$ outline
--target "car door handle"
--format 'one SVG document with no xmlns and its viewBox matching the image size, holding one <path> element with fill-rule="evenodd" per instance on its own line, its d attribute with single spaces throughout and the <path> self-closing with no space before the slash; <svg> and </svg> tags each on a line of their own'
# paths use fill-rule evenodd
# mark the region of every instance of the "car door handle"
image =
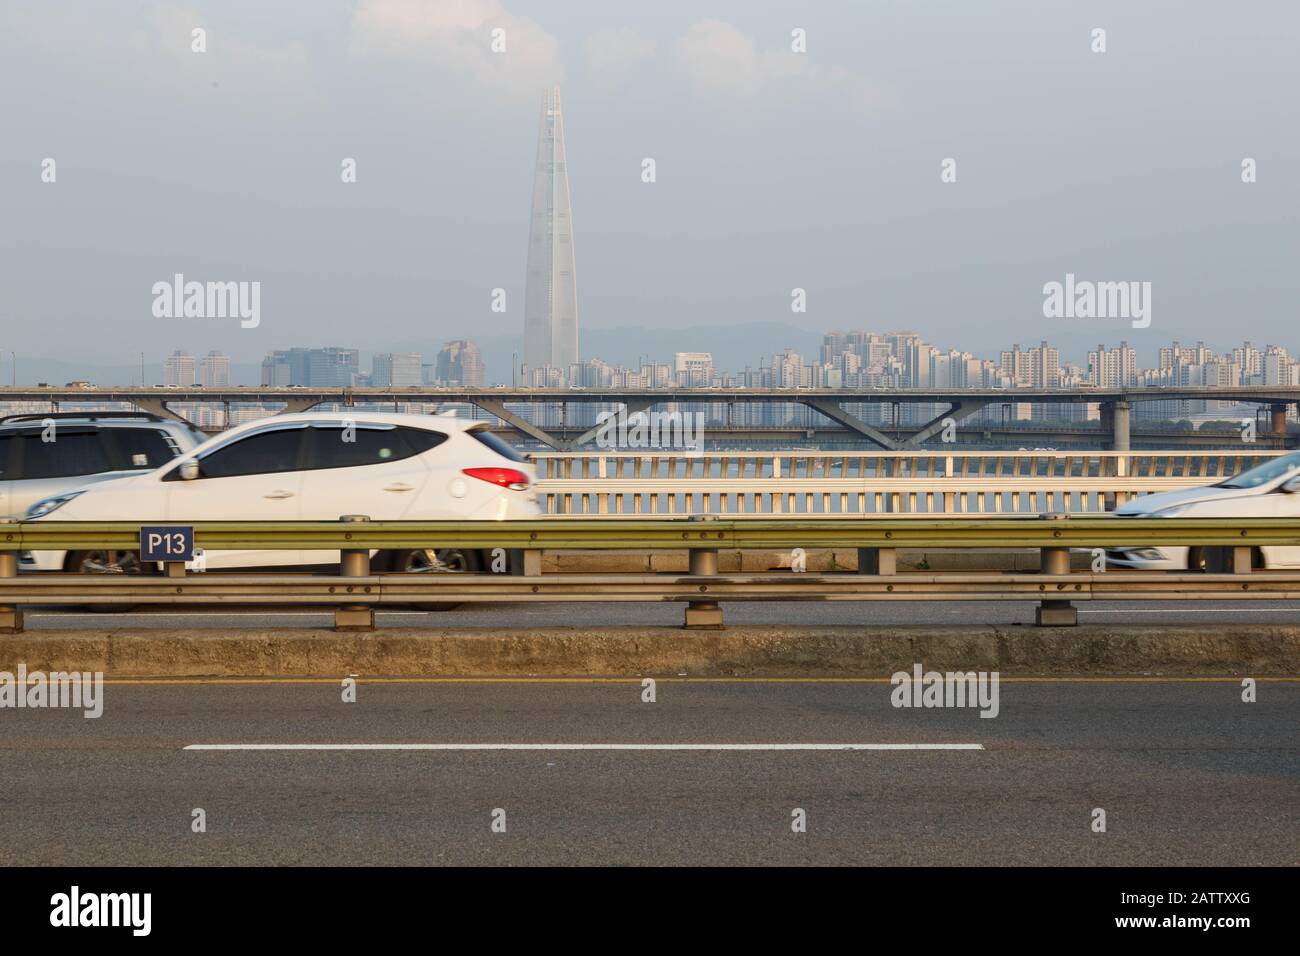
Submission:
<svg viewBox="0 0 1300 956">
<path fill-rule="evenodd" d="M 384 487 L 383 490 L 391 492 L 404 492 L 412 490 L 414 486 L 405 483 L 397 482 Z"/>
<path fill-rule="evenodd" d="M 268 499 L 286 499 L 294 496 L 293 492 L 285 490 L 277 490 L 263 496 Z"/>
</svg>

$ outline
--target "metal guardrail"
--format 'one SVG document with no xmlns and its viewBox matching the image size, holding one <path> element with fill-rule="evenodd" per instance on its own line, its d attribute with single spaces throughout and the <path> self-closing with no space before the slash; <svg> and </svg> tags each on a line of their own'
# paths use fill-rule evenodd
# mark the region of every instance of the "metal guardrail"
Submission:
<svg viewBox="0 0 1300 956">
<path fill-rule="evenodd" d="M 394 521 L 192 522 L 196 546 L 208 550 L 309 550 L 438 548 L 593 550 L 611 549 L 760 548 L 944 547 L 967 548 L 1105 547 L 1123 545 L 1300 546 L 1300 520 L 1292 518 L 1123 518 L 1107 515 L 1031 516 L 986 517 L 917 515 L 890 517 L 803 516 L 694 519 L 609 517 L 566 517 L 503 521 Z M 141 522 L 42 521 L 0 525 L 0 551 L 112 549 L 134 550 L 138 545 Z"/>
<path fill-rule="evenodd" d="M 532 455 L 539 473 L 538 493 L 547 514 L 891 514 L 921 513 L 1028 514 L 1055 511 L 1102 513 L 1136 496 L 1208 484 L 1286 453 L 1260 449 L 1205 452 L 945 452 L 771 453 L 707 453 L 691 455 L 666 449 L 603 454 L 539 453 Z"/>
<path fill-rule="evenodd" d="M 206 522 L 193 524 L 195 545 L 211 552 L 230 548 L 338 551 L 339 575 L 186 573 L 182 562 L 168 563 L 166 575 L 17 574 L 19 550 L 136 549 L 140 522 L 66 522 L 0 523 L 0 632 L 21 631 L 23 604 L 196 604 L 261 605 L 291 601 L 336 605 L 336 629 L 371 630 L 375 605 L 491 601 L 685 601 L 685 627 L 722 627 L 721 600 L 1028 600 L 1038 602 L 1037 624 L 1070 626 L 1078 622 L 1074 601 L 1100 599 L 1300 599 L 1300 572 L 1252 572 L 1252 551 L 1261 546 L 1300 546 L 1300 522 L 1294 519 L 1126 518 L 1093 515 L 993 518 L 969 517 L 675 519 L 571 518 L 503 522 L 431 521 L 370 522 L 356 516 L 335 522 Z M 526 558 L 523 576 L 458 574 L 370 574 L 369 551 L 427 547 L 523 548 Z M 1230 574 L 1147 572 L 1070 573 L 1069 549 L 1131 545 L 1198 546 L 1220 550 Z M 1038 548 L 1040 574 L 896 574 L 897 548 Z M 541 575 L 541 550 L 689 550 L 690 574 Z M 806 572 L 718 575 L 718 549 L 858 548 L 858 573 L 812 574 Z"/>
</svg>

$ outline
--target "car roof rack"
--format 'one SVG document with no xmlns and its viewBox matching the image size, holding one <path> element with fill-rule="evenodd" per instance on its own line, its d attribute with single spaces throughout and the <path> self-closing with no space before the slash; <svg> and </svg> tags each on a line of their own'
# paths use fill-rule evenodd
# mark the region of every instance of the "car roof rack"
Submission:
<svg viewBox="0 0 1300 956">
<path fill-rule="evenodd" d="M 23 413 L 0 417 L 0 425 L 20 422 L 41 421 L 48 419 L 79 419 L 92 421 L 133 419 L 155 422 L 163 422 L 167 420 L 151 412 L 101 411 L 77 412 L 67 411 L 68 412 Z"/>
</svg>

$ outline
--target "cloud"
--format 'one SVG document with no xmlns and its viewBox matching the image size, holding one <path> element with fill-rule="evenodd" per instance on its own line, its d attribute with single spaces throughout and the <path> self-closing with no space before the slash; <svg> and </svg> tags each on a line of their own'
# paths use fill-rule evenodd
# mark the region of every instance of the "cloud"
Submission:
<svg viewBox="0 0 1300 956">
<path fill-rule="evenodd" d="M 888 90 L 843 67 L 821 65 L 804 54 L 793 53 L 788 47 L 759 51 L 751 37 L 725 21 L 710 19 L 695 23 L 673 47 L 673 64 L 697 95 L 715 102 L 729 104 L 784 92 L 789 95 L 837 95 L 847 97 L 855 108 L 865 111 L 892 108 L 895 99 Z"/>
<path fill-rule="evenodd" d="M 361 0 L 353 16 L 351 51 L 358 57 L 376 56 L 420 64 L 456 88 L 477 88 L 509 94 L 535 94 L 540 88 L 559 82 L 562 77 L 558 41 L 535 21 L 508 13 L 497 0 Z M 493 52 L 493 30 L 504 30 L 505 52 Z"/>
<path fill-rule="evenodd" d="M 588 66 L 595 80 L 602 85 L 612 85 L 622 80 L 627 70 L 634 64 L 651 56 L 655 50 L 655 42 L 631 30 L 624 30 L 596 32 L 587 37 L 584 43 L 584 50 Z"/>
</svg>

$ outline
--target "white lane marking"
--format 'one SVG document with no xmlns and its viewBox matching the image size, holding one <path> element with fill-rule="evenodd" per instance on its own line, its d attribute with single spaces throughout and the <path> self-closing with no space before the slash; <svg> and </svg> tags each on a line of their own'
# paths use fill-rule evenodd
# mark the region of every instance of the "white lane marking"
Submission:
<svg viewBox="0 0 1300 956">
<path fill-rule="evenodd" d="M 985 750 L 980 743 L 639 743 L 314 743 L 302 744 L 228 743 L 224 744 L 192 744 L 185 746 L 184 750 L 207 751 L 335 751 L 363 750 L 422 751 L 838 751 Z"/>
</svg>

